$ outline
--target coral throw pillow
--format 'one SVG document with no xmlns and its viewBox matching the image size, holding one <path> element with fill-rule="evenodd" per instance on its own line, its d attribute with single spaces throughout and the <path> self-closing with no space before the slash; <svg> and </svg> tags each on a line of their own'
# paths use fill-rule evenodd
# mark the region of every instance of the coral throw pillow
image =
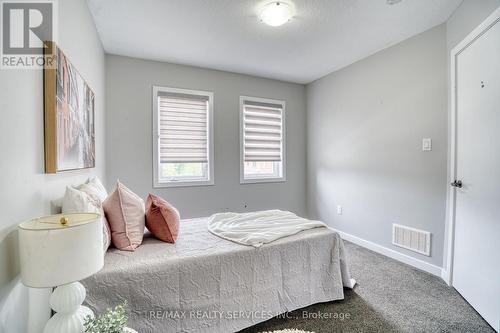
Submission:
<svg viewBox="0 0 500 333">
<path fill-rule="evenodd" d="M 144 201 L 121 183 L 117 181 L 117 186 L 114 192 L 110 194 L 108 198 L 103 203 L 103 208 L 110 226 L 112 241 L 116 248 L 122 250 L 133 251 L 142 243 L 145 225 L 145 214 Z"/>
<path fill-rule="evenodd" d="M 173 243 L 177 240 L 179 229 L 180 215 L 176 208 L 160 197 L 150 193 L 146 202 L 146 225 L 148 229 L 156 238 L 169 243 Z"/>
</svg>

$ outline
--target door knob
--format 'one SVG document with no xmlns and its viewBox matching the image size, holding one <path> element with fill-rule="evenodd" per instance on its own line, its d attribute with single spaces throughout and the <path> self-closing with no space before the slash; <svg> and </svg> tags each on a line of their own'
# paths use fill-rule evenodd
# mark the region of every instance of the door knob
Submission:
<svg viewBox="0 0 500 333">
<path fill-rule="evenodd" d="M 451 186 L 458 188 L 462 188 L 463 186 L 463 184 L 461 180 L 455 180 L 452 184 L 451 182 Z"/>
</svg>

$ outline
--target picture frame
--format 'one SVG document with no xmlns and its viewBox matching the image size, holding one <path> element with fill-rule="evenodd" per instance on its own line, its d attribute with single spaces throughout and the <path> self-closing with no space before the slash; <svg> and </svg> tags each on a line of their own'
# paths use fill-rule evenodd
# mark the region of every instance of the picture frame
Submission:
<svg viewBox="0 0 500 333">
<path fill-rule="evenodd" d="M 46 50 L 45 62 L 43 71 L 44 75 L 44 125 L 45 173 L 57 173 L 67 171 L 91 168 L 95 168 L 95 94 L 88 84 L 61 49 L 53 42 L 46 42 L 48 46 Z"/>
</svg>

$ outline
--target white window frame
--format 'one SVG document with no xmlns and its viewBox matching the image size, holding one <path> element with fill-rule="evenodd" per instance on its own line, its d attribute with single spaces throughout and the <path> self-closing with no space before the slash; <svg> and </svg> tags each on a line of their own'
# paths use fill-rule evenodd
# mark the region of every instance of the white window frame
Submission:
<svg viewBox="0 0 500 333">
<path fill-rule="evenodd" d="M 286 101 L 266 98 L 247 96 L 240 96 L 239 128 L 240 136 L 240 184 L 269 183 L 286 182 Z M 282 162 L 281 160 L 282 168 L 282 173 L 281 177 L 265 177 L 245 178 L 244 169 L 244 107 L 245 101 L 282 105 Z"/>
<path fill-rule="evenodd" d="M 201 186 L 207 186 L 214 185 L 214 143 L 213 120 L 214 98 L 213 92 L 206 91 L 167 87 L 156 85 L 154 85 L 152 91 L 153 129 L 153 188 L 178 187 Z M 207 97 L 208 99 L 208 114 L 207 118 L 208 124 L 208 161 L 207 165 L 208 169 L 207 175 L 209 177 L 205 180 L 188 180 L 188 178 L 165 181 L 160 179 L 159 170 L 160 172 L 159 143 L 159 121 L 158 98 L 158 93 L 165 93 L 191 95 Z"/>
</svg>

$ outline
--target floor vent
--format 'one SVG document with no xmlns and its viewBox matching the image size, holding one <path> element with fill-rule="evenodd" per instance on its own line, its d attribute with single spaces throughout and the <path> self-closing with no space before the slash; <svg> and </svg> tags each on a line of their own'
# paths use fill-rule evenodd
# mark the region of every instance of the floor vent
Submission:
<svg viewBox="0 0 500 333">
<path fill-rule="evenodd" d="M 397 224 L 393 224 L 393 244 L 400 247 L 419 253 L 430 256 L 430 247 L 431 233 L 413 228 Z"/>
</svg>

